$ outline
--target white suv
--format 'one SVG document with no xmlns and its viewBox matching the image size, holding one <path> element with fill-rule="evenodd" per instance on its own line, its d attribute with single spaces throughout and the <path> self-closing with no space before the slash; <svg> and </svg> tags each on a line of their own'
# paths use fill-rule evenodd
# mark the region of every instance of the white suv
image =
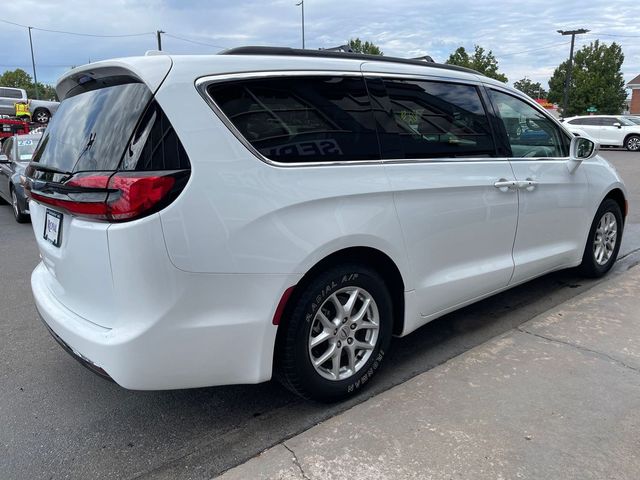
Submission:
<svg viewBox="0 0 640 480">
<path fill-rule="evenodd" d="M 640 125 L 633 121 L 628 119 L 623 116 L 597 116 L 581 116 L 571 117 L 564 120 L 567 128 L 573 133 L 579 135 L 586 135 L 600 143 L 601 145 L 623 147 L 630 151 L 640 151 Z"/>
<path fill-rule="evenodd" d="M 358 392 L 382 366 L 392 335 L 402 336 L 448 312 L 551 271 L 580 265 L 586 274 L 599 277 L 611 268 L 619 249 L 627 207 L 624 184 L 590 139 L 573 137 L 525 95 L 470 70 L 424 62 L 350 54 L 247 47 L 212 56 L 152 56 L 100 62 L 73 70 L 56 85 L 61 105 L 26 172 L 32 220 L 42 260 L 33 273 L 31 282 L 38 311 L 56 339 L 86 366 L 130 389 L 169 389 L 268 381 L 275 374 L 288 388 L 305 397 L 332 401 Z"/>
</svg>

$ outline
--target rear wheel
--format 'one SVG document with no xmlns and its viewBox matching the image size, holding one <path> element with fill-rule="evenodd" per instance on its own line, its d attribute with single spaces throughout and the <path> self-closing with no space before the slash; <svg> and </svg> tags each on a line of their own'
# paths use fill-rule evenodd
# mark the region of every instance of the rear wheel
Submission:
<svg viewBox="0 0 640 480">
<path fill-rule="evenodd" d="M 634 135 L 632 135 L 626 139 L 625 144 L 626 149 L 630 151 L 636 151 L 640 150 L 640 136 Z"/>
<path fill-rule="evenodd" d="M 19 223 L 26 223 L 30 217 L 26 214 L 21 211 L 18 200 L 15 190 L 11 187 L 11 202 L 15 220 Z"/>
<path fill-rule="evenodd" d="M 323 401 L 336 401 L 355 394 L 367 384 L 380 367 L 390 342 L 392 331 L 392 301 L 388 290 L 383 280 L 377 272 L 361 265 L 348 265 L 332 268 L 317 276 L 295 297 L 290 316 L 286 320 L 279 345 L 277 374 L 282 383 L 293 392 L 303 397 Z"/>
<path fill-rule="evenodd" d="M 623 229 L 623 220 L 620 207 L 617 202 L 611 199 L 605 199 L 600 206 L 594 218 L 589 234 L 582 261 L 580 268 L 585 275 L 596 278 L 605 275 L 611 268 L 615 262 L 619 251 Z"/>
</svg>

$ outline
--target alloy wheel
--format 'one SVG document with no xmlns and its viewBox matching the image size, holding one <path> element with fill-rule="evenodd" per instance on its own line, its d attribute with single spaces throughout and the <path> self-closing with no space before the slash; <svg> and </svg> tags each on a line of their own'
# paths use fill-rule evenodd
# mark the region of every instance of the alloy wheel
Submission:
<svg viewBox="0 0 640 480">
<path fill-rule="evenodd" d="M 635 136 L 630 138 L 627 142 L 627 146 L 628 150 L 633 151 L 638 151 L 640 148 L 640 137 Z"/>
<path fill-rule="evenodd" d="M 377 305 L 371 294 L 361 287 L 350 286 L 340 289 L 327 298 L 318 310 L 313 320 L 309 334 L 308 349 L 312 365 L 316 372 L 326 379 L 336 381 L 350 378 L 363 368 L 369 359 L 377 343 L 379 334 L 380 318 Z"/>
<path fill-rule="evenodd" d="M 598 265 L 604 265 L 609 261 L 613 254 L 617 241 L 617 235 L 618 231 L 616 218 L 614 214 L 610 212 L 608 212 L 603 215 L 599 222 L 595 233 L 593 245 L 593 251 L 595 260 Z"/>
</svg>

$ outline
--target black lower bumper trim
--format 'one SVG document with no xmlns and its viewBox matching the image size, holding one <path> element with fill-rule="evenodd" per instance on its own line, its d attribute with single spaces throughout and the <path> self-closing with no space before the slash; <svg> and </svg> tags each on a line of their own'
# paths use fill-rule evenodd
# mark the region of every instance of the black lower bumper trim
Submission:
<svg viewBox="0 0 640 480">
<path fill-rule="evenodd" d="M 107 372 L 87 359 L 77 353 L 63 340 L 55 333 L 42 317 L 39 317 L 49 332 L 59 345 L 71 356 L 83 366 L 95 374 L 105 379 L 115 383 L 115 381 L 111 378 Z"/>
</svg>

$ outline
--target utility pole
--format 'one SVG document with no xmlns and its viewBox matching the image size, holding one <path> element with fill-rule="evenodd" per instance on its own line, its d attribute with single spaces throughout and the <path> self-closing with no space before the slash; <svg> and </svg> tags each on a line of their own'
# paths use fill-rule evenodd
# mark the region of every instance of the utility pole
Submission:
<svg viewBox="0 0 640 480">
<path fill-rule="evenodd" d="M 297 6 L 301 6 L 302 20 L 302 49 L 305 49 L 305 32 L 304 13 L 304 0 L 301 0 L 300 2 L 295 5 Z"/>
<path fill-rule="evenodd" d="M 37 77 L 34 56 L 33 47 L 32 36 L 31 32 L 32 28 L 30 25 L 28 28 L 31 55 L 34 78 L 35 91 L 36 99 L 39 99 L 39 95 Z"/>
<path fill-rule="evenodd" d="M 165 33 L 165 32 L 161 30 L 157 30 L 157 42 L 158 50 L 161 51 L 162 51 L 162 47 L 161 34 Z"/>
<path fill-rule="evenodd" d="M 564 118 L 567 114 L 568 102 L 569 88 L 572 72 L 573 55 L 575 40 L 576 35 L 588 33 L 590 30 L 582 28 L 584 29 L 573 30 L 569 31 L 557 30 L 557 32 L 564 36 L 571 35 L 571 45 L 570 54 L 565 80 L 565 84 L 563 97 L 562 114 Z"/>
</svg>

